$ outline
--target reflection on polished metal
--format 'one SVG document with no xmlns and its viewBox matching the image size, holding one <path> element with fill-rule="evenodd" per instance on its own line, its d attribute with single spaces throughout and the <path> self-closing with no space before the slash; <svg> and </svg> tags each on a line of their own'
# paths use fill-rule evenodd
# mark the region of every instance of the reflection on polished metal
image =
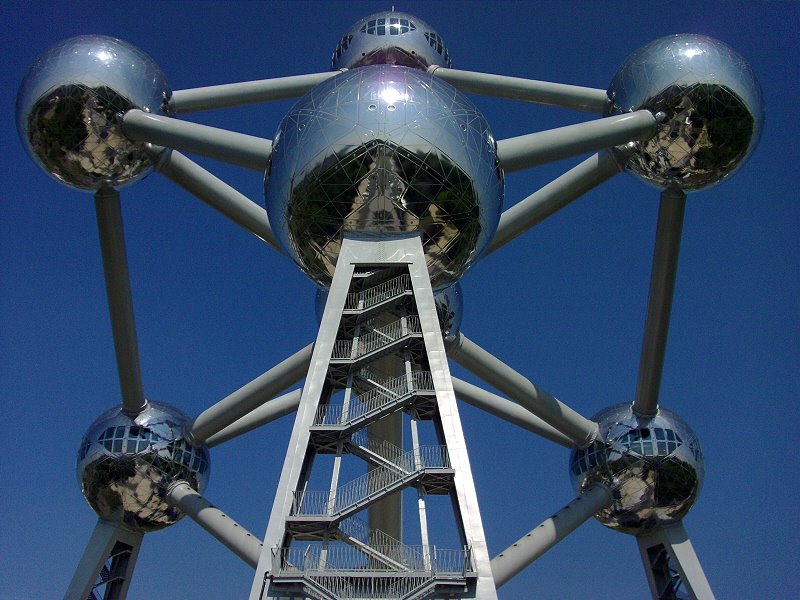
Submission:
<svg viewBox="0 0 800 600">
<path fill-rule="evenodd" d="M 269 521 L 250 599 L 310 597 L 328 600 L 351 598 L 451 598 L 491 600 L 496 594 L 478 504 L 421 241 L 418 234 L 382 239 L 352 235 L 344 238 L 324 312 Z M 403 490 L 414 491 L 418 509 L 418 529 L 400 522 L 401 513 L 391 501 L 400 498 Z M 452 523 L 461 546 L 442 549 L 443 523 Z M 410 443 L 402 434 L 391 442 L 377 433 L 392 429 L 397 421 L 410 430 Z M 429 496 L 450 496 L 445 513 Z M 429 520 L 440 525 L 429 530 Z M 368 523 L 358 517 L 369 513 Z"/>
<path fill-rule="evenodd" d="M 77 474 L 84 497 L 95 512 L 102 518 L 112 520 L 129 530 L 142 533 L 161 529 L 178 521 L 184 515 L 166 501 L 167 487 L 176 480 L 184 480 L 201 492 L 207 485 L 210 470 L 209 453 L 206 447 L 196 447 L 186 443 L 183 430 L 189 418 L 180 411 L 167 405 L 150 401 L 145 409 L 134 416 L 129 416 L 119 407 L 107 411 L 90 426 L 82 439 L 77 459 Z"/>
<path fill-rule="evenodd" d="M 691 428 L 677 415 L 661 407 L 652 419 L 637 418 L 629 404 L 617 404 L 599 412 L 592 418 L 600 425 L 600 434 L 597 440 L 587 448 L 573 450 L 570 457 L 570 476 L 577 491 L 585 490 L 595 483 L 603 483 L 613 488 L 614 502 L 594 516 L 605 526 L 625 533 L 639 534 L 655 527 L 676 523 L 687 513 L 699 494 L 704 474 L 703 457 L 698 440 Z"/>
<path fill-rule="evenodd" d="M 370 15 L 356 22 L 340 39 L 333 54 L 331 64 L 333 70 L 379 64 L 386 65 L 400 65 L 424 70 L 433 65 L 447 67 L 451 66 L 449 53 L 443 41 L 430 25 L 415 16 L 391 10 Z"/>
<path fill-rule="evenodd" d="M 495 140 L 484 117 L 464 95 L 431 75 L 408 68 L 378 65 L 351 70 L 322 83 L 297 102 L 282 122 L 273 140 L 273 151 L 265 188 L 268 218 L 282 247 L 313 280 L 322 286 L 330 284 L 344 231 L 356 231 L 384 235 L 420 231 L 434 288 L 444 287 L 457 280 L 490 242 L 499 221 L 503 192 L 503 175 L 498 167 Z"/>
<path fill-rule="evenodd" d="M 463 314 L 463 297 L 460 283 L 457 282 L 446 288 L 434 291 L 434 301 L 442 335 L 446 339 L 456 335 L 460 330 Z M 353 305 L 375 305 L 392 302 L 396 299 L 396 291 L 405 289 L 407 275 L 402 275 L 385 282 L 366 292 L 362 291 L 347 301 Z M 323 315 L 329 292 L 327 288 L 317 288 L 315 299 L 315 309 L 318 324 L 321 324 Z"/>
<path fill-rule="evenodd" d="M 716 184 L 728 177 L 743 164 L 757 144 L 763 124 L 763 101 L 760 87 L 751 69 L 744 59 L 722 42 L 702 35 L 683 34 L 660 38 L 632 54 L 614 76 L 608 91 L 611 102 L 608 115 L 644 109 L 663 115 L 657 135 L 649 141 L 640 143 L 638 150 L 626 165 L 631 171 L 646 181 L 663 188 L 674 184 L 686 191 L 703 189 Z"/>
<path fill-rule="evenodd" d="M 153 60 L 122 41 L 101 36 L 74 37 L 50 49 L 30 68 L 17 97 L 17 127 L 27 151 L 46 172 L 68 186 L 96 192 L 124 405 L 104 413 L 85 433 L 78 455 L 78 476 L 85 498 L 101 518 L 66 594 L 67 600 L 124 599 L 144 532 L 165 528 L 187 513 L 257 570 L 250 599 L 496 598 L 496 589 L 592 514 L 611 529 L 636 535 L 654 598 L 714 598 L 681 522 L 700 491 L 704 469 L 699 443 L 688 424 L 657 405 L 685 192 L 720 183 L 742 165 L 757 144 L 764 116 L 760 89 L 747 63 L 721 42 L 692 34 L 660 39 L 634 53 L 618 71 L 607 91 L 450 69 L 450 55 L 440 36 L 420 18 L 392 11 L 364 17 L 340 38 L 331 62 L 336 73 L 318 73 L 178 91 L 173 107 L 187 113 L 305 94 L 282 121 L 271 147 L 268 140 L 172 119 L 169 87 Z M 495 250 L 624 168 L 663 189 L 662 206 L 636 404 L 611 406 L 589 421 L 460 333 L 463 306 L 458 278 L 484 253 Z M 173 407 L 143 401 L 116 189 L 139 179 L 153 167 L 273 247 L 280 246 L 321 289 L 316 299 L 320 323 L 317 339 L 191 420 Z M 454 392 L 465 401 L 572 450 L 569 471 L 582 496 L 490 561 Z M 296 410 L 297 415 L 263 545 L 200 496 L 210 476 L 208 446 L 222 443 Z M 469 92 L 604 113 L 610 118 L 496 141 L 483 115 L 449 81 Z M 601 147 L 601 151 L 502 214 L 504 172 Z M 174 150 L 179 147 L 266 172 L 266 211 Z M 450 376 L 445 348 L 451 357 L 507 395 L 509 400 Z M 443 523 L 451 523 L 458 547 L 438 548 Z M 409 518 L 400 501 L 403 493 L 416 502 L 418 520 Z M 305 386 L 276 398 L 307 374 Z M 430 501 L 436 495 L 450 498 L 450 504 Z M 173 144 L 168 150 L 145 142 Z"/>
<path fill-rule="evenodd" d="M 24 146 L 36 162 L 49 174 L 62 183 L 84 190 L 96 190 L 105 184 L 117 188 L 136 181 L 151 171 L 152 163 L 145 144 L 132 141 L 122 133 L 121 120 L 126 111 L 135 109 L 167 115 L 171 90 L 159 68 L 149 56 L 123 41 L 113 38 L 95 35 L 70 38 L 58 44 L 43 54 L 30 68 L 19 90 L 16 109 L 18 130 Z"/>
</svg>

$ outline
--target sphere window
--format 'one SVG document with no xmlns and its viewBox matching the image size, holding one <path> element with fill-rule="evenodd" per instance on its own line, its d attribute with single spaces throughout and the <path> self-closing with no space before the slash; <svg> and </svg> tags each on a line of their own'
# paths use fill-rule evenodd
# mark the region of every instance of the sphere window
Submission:
<svg viewBox="0 0 800 600">
<path fill-rule="evenodd" d="M 407 19 L 393 17 L 388 19 L 388 35 L 401 35 L 416 30 L 416 26 L 412 22 Z M 382 36 L 387 34 L 386 18 L 371 19 L 360 28 L 360 32 L 372 35 L 377 35 Z"/>
</svg>

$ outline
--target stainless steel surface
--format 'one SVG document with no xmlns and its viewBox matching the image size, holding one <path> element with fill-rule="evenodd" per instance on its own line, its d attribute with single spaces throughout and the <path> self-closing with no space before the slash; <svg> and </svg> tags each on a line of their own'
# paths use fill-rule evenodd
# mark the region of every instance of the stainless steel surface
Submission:
<svg viewBox="0 0 800 600">
<path fill-rule="evenodd" d="M 447 342 L 447 354 L 453 360 L 505 394 L 512 400 L 540 418 L 573 441 L 575 445 L 582 447 L 592 443 L 597 432 L 597 424 L 581 415 L 561 402 L 543 389 L 539 388 L 529 380 L 493 355 L 466 337 L 462 332 Z"/>
<path fill-rule="evenodd" d="M 147 404 L 144 395 L 135 320 L 134 316 L 121 209 L 118 191 L 105 187 L 95 192 L 95 206 L 108 302 L 122 399 L 125 412 L 135 414 L 144 409 Z"/>
<path fill-rule="evenodd" d="M 178 521 L 183 515 L 166 501 L 167 487 L 176 480 L 185 480 L 198 490 L 205 490 L 210 472 L 210 458 L 207 448 L 189 445 L 184 436 L 184 428 L 189 420 L 187 416 L 177 409 L 167 405 L 150 401 L 144 411 L 130 417 L 119 407 L 106 411 L 88 429 L 82 439 L 77 458 L 77 474 L 83 495 L 94 511 L 102 518 L 113 521 L 132 531 L 145 532 L 161 529 Z"/>
<path fill-rule="evenodd" d="M 452 381 L 455 393 L 458 399 L 498 417 L 570 449 L 575 446 L 574 442 L 562 433 L 520 405 L 460 379 L 453 377 Z"/>
<path fill-rule="evenodd" d="M 647 310 L 633 411 L 638 416 L 649 418 L 656 414 L 668 333 L 678 262 L 686 197 L 681 190 L 672 187 L 662 192 L 659 212 Z"/>
<path fill-rule="evenodd" d="M 656 132 L 656 120 L 649 111 L 643 110 L 538 132 L 497 141 L 497 154 L 501 166 L 506 173 L 520 170 L 578 155 L 624 144 L 633 141 L 649 139 Z"/>
<path fill-rule="evenodd" d="M 622 168 L 615 158 L 616 154 L 609 151 L 602 151 L 585 160 L 556 179 L 503 212 L 500 219 L 496 233 L 485 254 L 490 254 L 592 189 L 620 172 Z"/>
<path fill-rule="evenodd" d="M 404 67 L 377 65 L 350 70 L 326 81 L 301 98 L 283 120 L 273 140 L 273 152 L 265 186 L 267 210 L 275 235 L 289 256 L 318 284 L 329 286 L 344 232 L 353 231 L 384 237 L 420 231 L 434 288 L 445 287 L 457 280 L 487 246 L 498 224 L 503 194 L 503 175 L 497 164 L 495 141 L 487 122 L 467 98 L 446 83 L 426 73 Z"/>
<path fill-rule="evenodd" d="M 171 151 L 166 153 L 156 168 L 163 175 L 251 233 L 263 240 L 276 250 L 280 249 L 270 226 L 265 209 L 248 198 L 179 152 Z"/>
<path fill-rule="evenodd" d="M 210 448 L 227 441 L 296 411 L 300 400 L 302 389 L 298 389 L 272 399 L 235 421 L 220 431 L 208 437 L 205 444 Z"/>
<path fill-rule="evenodd" d="M 593 418 L 600 426 L 599 436 L 593 444 L 586 448 L 573 450 L 570 456 L 570 476 L 577 491 L 586 489 L 595 483 L 604 483 L 613 489 L 614 503 L 594 515 L 603 525 L 622 532 L 637 535 L 655 527 L 676 523 L 687 513 L 699 494 L 704 474 L 704 462 L 698 439 L 689 426 L 677 415 L 663 408 L 651 419 L 640 418 L 633 414 L 631 404 L 616 404 L 597 413 Z"/>
<path fill-rule="evenodd" d="M 243 386 L 204 411 L 193 420 L 187 432 L 187 437 L 195 444 L 203 444 L 208 437 L 219 432 L 273 398 L 277 394 L 301 380 L 307 370 L 313 351 L 313 344 L 309 344 L 273 367 L 252 381 Z"/>
<path fill-rule="evenodd" d="M 254 569 L 257 565 L 262 545 L 260 540 L 201 495 L 185 481 L 177 481 L 169 487 L 166 497 L 166 501 L 191 518 L 246 563 Z"/>
<path fill-rule="evenodd" d="M 575 499 L 492 559 L 491 564 L 496 586 L 499 588 L 566 537 L 597 512 L 611 503 L 612 497 L 610 489 L 603 484 L 594 484 Z"/>
<path fill-rule="evenodd" d="M 605 112 L 608 100 L 605 90 L 494 74 L 452 69 L 433 65 L 427 71 L 448 82 L 461 91 L 471 93 L 554 106 L 600 114 Z"/>
<path fill-rule="evenodd" d="M 210 86 L 174 91 L 170 103 L 172 110 L 177 114 L 181 114 L 223 108 L 296 97 L 302 95 L 321 82 L 336 74 L 331 72 L 309 74 Z"/>
<path fill-rule="evenodd" d="M 144 143 L 132 141 L 121 132 L 121 116 L 132 109 L 167 115 L 171 90 L 159 68 L 149 56 L 127 43 L 111 37 L 92 35 L 67 39 L 48 50 L 31 66 L 19 90 L 16 107 L 17 127 L 24 146 L 37 164 L 58 181 L 83 190 L 98 190 L 103 184 L 118 188 L 140 179 L 150 172 L 153 162 Z"/>
<path fill-rule="evenodd" d="M 331 60 L 332 70 L 378 64 L 400 65 L 424 70 L 433 65 L 449 67 L 451 63 L 449 53 L 442 39 L 427 23 L 412 15 L 392 10 L 372 14 L 358 21 L 340 38 Z"/>
<path fill-rule="evenodd" d="M 190 152 L 260 172 L 265 170 L 272 147 L 272 140 L 159 115 L 154 115 L 132 108 L 122 116 L 123 133 L 134 140 L 156 144 L 166 147 Z"/>
<path fill-rule="evenodd" d="M 616 73 L 608 89 L 610 102 L 608 114 L 618 114 L 644 109 L 663 115 L 656 137 L 639 144 L 637 153 L 627 161 L 628 168 L 642 179 L 659 187 L 677 185 L 687 191 L 703 189 L 716 184 L 728 177 L 740 167 L 755 148 L 762 130 L 764 110 L 761 89 L 751 69 L 742 57 L 722 42 L 702 35 L 680 34 L 658 39 L 633 53 Z"/>
</svg>

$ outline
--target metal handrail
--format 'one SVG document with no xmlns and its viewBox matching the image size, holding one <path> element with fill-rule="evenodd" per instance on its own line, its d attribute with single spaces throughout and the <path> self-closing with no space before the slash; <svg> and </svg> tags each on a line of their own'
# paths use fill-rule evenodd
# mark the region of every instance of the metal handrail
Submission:
<svg viewBox="0 0 800 600">
<path fill-rule="evenodd" d="M 353 350 L 353 340 L 335 340 L 332 358 L 337 359 L 356 358 L 368 354 L 408 335 L 422 333 L 419 317 L 415 315 L 409 315 L 383 326 L 372 329 L 359 337 L 356 343 L 355 353 Z"/>
<path fill-rule="evenodd" d="M 380 564 L 372 557 L 355 547 L 345 544 L 329 544 L 326 548 L 320 545 L 294 546 L 272 549 L 273 563 L 273 573 L 290 574 L 342 573 L 367 572 L 378 574 L 397 572 L 395 567 Z M 471 548 L 467 546 L 461 549 L 442 549 L 435 546 L 414 545 L 410 546 L 401 545 L 401 563 L 410 573 L 426 573 L 430 575 L 465 575 L 472 570 Z M 388 548 L 377 546 L 373 550 L 380 553 L 397 552 L 395 545 Z M 429 557 L 429 564 L 423 559 L 424 555 Z"/>
<path fill-rule="evenodd" d="M 367 309 L 382 302 L 401 295 L 410 291 L 411 285 L 411 280 L 409 274 L 404 274 L 388 280 L 359 292 L 348 293 L 345 304 L 345 310 L 359 310 Z"/>
<path fill-rule="evenodd" d="M 346 415 L 342 404 L 325 404 L 318 407 L 314 423 L 316 425 L 345 425 L 381 409 L 387 405 L 410 393 L 425 391 L 431 392 L 435 391 L 431 371 L 413 371 L 409 387 L 409 378 L 405 375 L 400 376 L 379 382 L 380 387 L 375 387 L 361 394 L 352 396 L 348 405 Z"/>
<path fill-rule="evenodd" d="M 392 461 L 396 468 L 384 467 L 375 467 L 363 475 L 338 487 L 332 495 L 330 491 L 299 490 L 294 492 L 294 496 L 291 514 L 297 516 L 332 516 L 345 512 L 402 480 L 417 475 L 419 471 L 428 468 L 451 468 L 447 446 L 420 446 L 399 456 L 397 461 Z"/>
</svg>

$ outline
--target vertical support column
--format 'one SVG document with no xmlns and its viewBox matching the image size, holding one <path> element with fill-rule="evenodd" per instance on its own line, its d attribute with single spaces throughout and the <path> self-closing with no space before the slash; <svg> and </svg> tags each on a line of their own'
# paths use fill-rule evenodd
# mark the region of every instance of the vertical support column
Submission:
<svg viewBox="0 0 800 600">
<path fill-rule="evenodd" d="M 666 600 L 675 598 L 679 591 L 689 592 L 691 598 L 697 600 L 714 600 L 714 595 L 683 525 L 679 523 L 660 528 L 646 534 L 637 536 L 638 545 L 652 595 L 653 600 Z"/>
<path fill-rule="evenodd" d="M 116 523 L 99 519 L 64 597 L 64 600 L 86 600 L 96 588 L 104 587 L 103 600 L 124 600 L 127 594 L 143 537 L 143 533 L 135 533 L 122 528 Z"/>
<path fill-rule="evenodd" d="M 132 300 L 122 218 L 118 192 L 111 187 L 103 187 L 95 193 L 95 205 L 108 302 L 123 405 L 125 412 L 138 415 L 147 405 L 144 395 L 140 369 L 138 346 Z"/>
</svg>

